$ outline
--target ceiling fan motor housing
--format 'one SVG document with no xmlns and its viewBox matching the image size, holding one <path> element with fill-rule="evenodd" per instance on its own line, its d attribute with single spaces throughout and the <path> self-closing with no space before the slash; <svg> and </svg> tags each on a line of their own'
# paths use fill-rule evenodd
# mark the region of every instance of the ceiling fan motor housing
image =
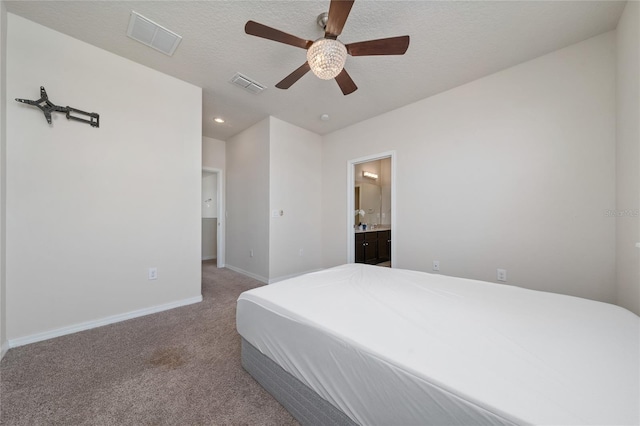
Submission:
<svg viewBox="0 0 640 426">
<path fill-rule="evenodd" d="M 319 14 L 316 21 L 317 23 L 322 29 L 324 31 L 326 28 L 327 23 L 328 19 L 328 12 L 324 12 L 320 14 Z"/>
</svg>

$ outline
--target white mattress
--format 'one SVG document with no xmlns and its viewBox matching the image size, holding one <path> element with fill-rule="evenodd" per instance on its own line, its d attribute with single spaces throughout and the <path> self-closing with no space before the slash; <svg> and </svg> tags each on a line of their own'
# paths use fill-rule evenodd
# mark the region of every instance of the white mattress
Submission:
<svg viewBox="0 0 640 426">
<path fill-rule="evenodd" d="M 640 424 L 640 318 L 627 310 L 613 305 L 572 297 L 477 281 L 352 263 L 244 292 L 238 299 L 237 326 L 239 333 L 256 348 L 360 424 L 522 424 L 587 425 Z"/>
</svg>

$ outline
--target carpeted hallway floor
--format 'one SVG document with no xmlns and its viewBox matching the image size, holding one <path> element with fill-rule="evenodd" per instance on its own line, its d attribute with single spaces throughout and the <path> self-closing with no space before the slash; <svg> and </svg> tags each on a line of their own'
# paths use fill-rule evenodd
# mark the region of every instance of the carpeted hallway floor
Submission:
<svg viewBox="0 0 640 426">
<path fill-rule="evenodd" d="M 240 366 L 240 340 L 235 328 L 235 301 L 242 291 L 262 285 L 257 281 L 226 269 L 216 269 L 215 261 L 203 262 L 203 302 L 139 318 L 9 350 L 0 364 L 0 424 L 7 425 L 291 425 L 297 424 L 284 408 L 255 382 Z"/>
</svg>

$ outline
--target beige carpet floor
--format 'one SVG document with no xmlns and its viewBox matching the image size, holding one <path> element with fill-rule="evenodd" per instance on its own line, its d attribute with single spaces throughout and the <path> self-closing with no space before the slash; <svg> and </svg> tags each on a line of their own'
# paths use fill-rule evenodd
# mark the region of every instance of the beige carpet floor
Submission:
<svg viewBox="0 0 640 426">
<path fill-rule="evenodd" d="M 293 425 L 297 424 L 287 411 L 244 371 L 240 364 L 240 339 L 235 328 L 235 301 L 242 291 L 259 286 L 259 282 L 226 269 L 217 269 L 214 261 L 203 262 L 203 302 L 9 350 L 0 364 L 0 424 L 5 425 Z"/>
</svg>

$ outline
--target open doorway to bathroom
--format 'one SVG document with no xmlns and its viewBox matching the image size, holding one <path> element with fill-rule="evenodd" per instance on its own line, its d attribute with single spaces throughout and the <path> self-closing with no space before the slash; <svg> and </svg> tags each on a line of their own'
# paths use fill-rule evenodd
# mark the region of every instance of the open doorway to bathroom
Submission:
<svg viewBox="0 0 640 426">
<path fill-rule="evenodd" d="M 395 253 L 394 235 L 395 227 L 395 152 L 387 152 L 380 154 L 356 159 L 348 161 L 348 254 L 348 263 L 365 263 L 374 265 L 391 267 L 396 262 Z"/>
<path fill-rule="evenodd" d="M 202 168 L 202 195 L 201 199 L 202 223 L 202 236 L 201 261 L 216 262 L 218 268 L 225 267 L 224 226 L 223 213 L 224 211 L 224 200 L 223 196 L 224 190 L 224 178 L 221 170 L 210 168 Z"/>
</svg>

